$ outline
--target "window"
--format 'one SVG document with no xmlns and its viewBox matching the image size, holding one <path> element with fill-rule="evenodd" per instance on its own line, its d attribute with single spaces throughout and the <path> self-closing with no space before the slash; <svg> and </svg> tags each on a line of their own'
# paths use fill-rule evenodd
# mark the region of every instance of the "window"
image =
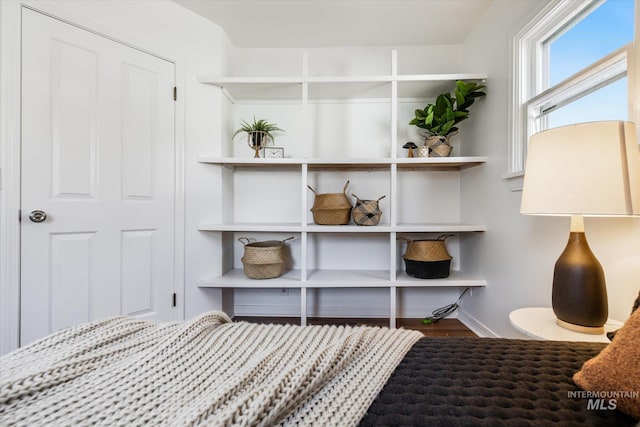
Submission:
<svg viewBox="0 0 640 427">
<path fill-rule="evenodd" d="M 634 21 L 633 16 L 634 0 L 609 0 L 595 3 L 580 16 L 549 39 L 542 43 L 549 48 L 549 57 L 548 64 L 550 80 L 548 85 L 555 85 L 633 41 L 634 31 Z"/>
<path fill-rule="evenodd" d="M 634 0 L 587 0 L 581 1 L 562 0 L 549 3 L 515 38 L 513 47 L 512 130 L 509 157 L 509 171 L 505 177 L 512 191 L 521 189 L 527 142 L 531 135 L 542 130 L 573 123 L 601 120 L 628 120 L 629 110 L 629 87 L 631 76 L 627 76 L 628 65 L 634 34 Z"/>
<path fill-rule="evenodd" d="M 548 127 L 552 128 L 580 122 L 596 121 L 601 120 L 628 120 L 628 79 L 625 77 L 607 85 L 573 102 L 555 109 L 548 114 Z"/>
</svg>

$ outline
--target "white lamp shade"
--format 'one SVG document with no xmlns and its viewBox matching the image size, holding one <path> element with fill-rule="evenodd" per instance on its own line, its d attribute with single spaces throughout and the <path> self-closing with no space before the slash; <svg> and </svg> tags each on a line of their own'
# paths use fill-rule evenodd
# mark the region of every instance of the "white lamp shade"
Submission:
<svg viewBox="0 0 640 427">
<path fill-rule="evenodd" d="M 604 121 L 577 124 L 550 129 L 533 135 L 529 141 L 522 196 L 521 213 L 537 215 L 633 216 L 640 215 L 640 152 L 633 123 L 620 121 Z"/>
</svg>

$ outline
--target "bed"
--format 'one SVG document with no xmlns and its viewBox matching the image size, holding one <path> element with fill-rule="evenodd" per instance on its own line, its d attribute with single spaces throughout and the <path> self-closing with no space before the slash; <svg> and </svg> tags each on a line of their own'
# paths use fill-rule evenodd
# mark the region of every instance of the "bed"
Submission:
<svg viewBox="0 0 640 427">
<path fill-rule="evenodd" d="M 573 374 L 579 370 L 585 361 L 597 355 L 606 344 L 599 343 L 544 341 L 482 338 L 433 337 L 419 340 L 401 362 L 361 422 L 360 426 L 430 426 L 434 427 L 475 426 L 636 426 L 636 421 L 618 410 L 609 410 L 607 401 L 604 409 L 587 409 L 590 399 L 582 398 L 581 391 L 572 380 Z"/>
<path fill-rule="evenodd" d="M 165 425 L 169 426 L 190 425 L 429 426 L 526 426 L 561 425 L 624 426 L 637 425 L 634 416 L 640 398 L 635 383 L 592 383 L 590 374 L 579 380 L 591 390 L 613 390 L 625 396 L 589 394 L 574 383 L 574 374 L 586 372 L 590 366 L 600 372 L 604 369 L 598 359 L 613 353 L 613 363 L 627 374 L 625 379 L 637 382 L 639 314 L 634 316 L 636 327 L 630 331 L 626 324 L 611 344 L 559 342 L 478 338 L 427 338 L 414 331 L 366 327 L 259 325 L 230 321 L 223 312 L 209 312 L 187 322 L 158 323 L 126 318 L 113 318 L 71 327 L 0 358 L 0 425 Z"/>
</svg>

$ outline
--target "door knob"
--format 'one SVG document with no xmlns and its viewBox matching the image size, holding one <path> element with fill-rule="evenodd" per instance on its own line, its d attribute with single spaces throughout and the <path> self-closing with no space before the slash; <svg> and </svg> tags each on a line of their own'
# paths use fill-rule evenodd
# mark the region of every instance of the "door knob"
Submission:
<svg viewBox="0 0 640 427">
<path fill-rule="evenodd" d="M 47 216 L 45 212 L 40 210 L 35 210 L 30 213 L 29 218 L 32 222 L 40 223 L 46 220 Z"/>
</svg>

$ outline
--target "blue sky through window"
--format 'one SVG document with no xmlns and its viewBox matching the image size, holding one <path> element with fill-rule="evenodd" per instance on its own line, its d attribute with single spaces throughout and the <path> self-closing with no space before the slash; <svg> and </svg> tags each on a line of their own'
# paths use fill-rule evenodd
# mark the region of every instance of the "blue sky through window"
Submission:
<svg viewBox="0 0 640 427">
<path fill-rule="evenodd" d="M 634 34 L 634 0 L 607 0 L 557 38 L 550 43 L 549 77 L 550 85 L 554 85 L 572 75 L 633 40 Z M 598 120 L 628 120 L 627 78 L 620 80 L 550 114 L 549 119 L 549 128 L 573 123 Z"/>
<path fill-rule="evenodd" d="M 586 122 L 606 120 L 628 120 L 627 89 L 627 77 L 614 82 L 552 112 L 548 115 L 549 119 L 549 127 L 552 128 L 582 122 Z"/>
</svg>

